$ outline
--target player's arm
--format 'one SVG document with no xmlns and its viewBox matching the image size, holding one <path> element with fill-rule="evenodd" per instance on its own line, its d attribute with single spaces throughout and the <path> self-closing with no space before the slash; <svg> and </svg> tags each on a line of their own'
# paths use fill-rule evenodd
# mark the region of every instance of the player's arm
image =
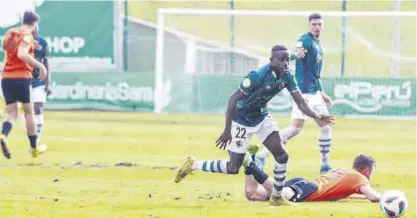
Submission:
<svg viewBox="0 0 417 218">
<path fill-rule="evenodd" d="M 318 120 L 319 116 L 309 105 L 301 94 L 300 90 L 299 90 L 298 86 L 295 81 L 293 76 L 291 74 L 287 74 L 287 81 L 288 83 L 286 88 L 291 94 L 294 101 L 302 112 L 308 116 L 313 118 Z"/>
<path fill-rule="evenodd" d="M 44 54 L 43 63 L 46 69 L 48 74 L 47 75 L 46 85 L 49 85 L 50 81 L 50 75 L 51 73 L 49 67 L 49 59 L 48 61 L 49 55 L 49 47 L 46 43 L 46 45 L 44 49 Z"/>
<path fill-rule="evenodd" d="M 360 187 L 360 193 L 362 193 L 366 198 L 372 202 L 377 203 L 379 202 L 381 198 L 381 194 L 374 190 L 369 184 L 365 184 Z"/>
<path fill-rule="evenodd" d="M 232 121 L 235 116 L 236 106 L 237 101 L 252 92 L 254 90 L 256 83 L 255 83 L 258 77 L 258 75 L 252 72 L 243 81 L 240 85 L 238 89 L 229 97 L 228 105 L 227 106 L 225 122 L 225 127 L 223 132 L 220 137 L 216 140 L 216 147 L 218 147 L 221 149 L 225 149 L 227 145 L 231 142 L 232 138 L 231 133 L 231 129 Z"/>
<path fill-rule="evenodd" d="M 243 92 L 239 89 L 237 89 L 229 98 L 229 99 L 226 112 L 225 125 L 225 130 L 230 131 L 231 129 L 231 127 L 232 121 L 235 115 L 235 110 L 237 101 L 245 96 Z"/>
<path fill-rule="evenodd" d="M 292 93 L 292 96 L 299 109 L 305 114 L 310 117 L 314 119 L 319 119 L 320 117 L 310 106 L 307 102 L 303 96 L 302 96 L 300 91 Z"/>
<path fill-rule="evenodd" d="M 291 57 L 290 55 L 291 60 L 299 59 L 303 59 L 308 51 L 308 44 L 306 40 L 302 38 L 297 42 L 297 44 L 293 49 L 291 52 Z"/>
<path fill-rule="evenodd" d="M 244 93 L 239 89 L 237 89 L 230 97 L 228 103 L 226 113 L 225 123 L 225 127 L 222 133 L 215 143 L 216 145 L 219 149 L 225 149 L 227 145 L 231 142 L 232 138 L 231 133 L 231 129 L 232 121 L 235 115 L 236 104 L 238 100 L 244 97 Z"/>
<path fill-rule="evenodd" d="M 32 66 L 39 69 L 43 67 L 43 64 L 35 59 L 34 57 L 29 54 L 30 45 L 27 43 L 26 43 L 23 42 L 19 44 L 17 55 L 19 59 Z"/>
<path fill-rule="evenodd" d="M 355 199 L 368 199 L 362 194 L 351 194 L 351 195 L 346 198 Z"/>
</svg>

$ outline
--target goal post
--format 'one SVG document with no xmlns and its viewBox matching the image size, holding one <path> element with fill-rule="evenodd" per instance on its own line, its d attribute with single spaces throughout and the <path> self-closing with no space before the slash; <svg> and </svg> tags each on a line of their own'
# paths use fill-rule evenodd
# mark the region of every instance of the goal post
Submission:
<svg viewBox="0 0 417 218">
<path fill-rule="evenodd" d="M 350 61 L 346 63 L 351 68 L 345 77 L 336 79 L 329 82 L 336 97 L 350 96 L 349 103 L 346 103 L 346 99 L 335 99 L 353 109 L 339 110 L 338 115 L 363 115 L 388 116 L 395 115 L 398 108 L 388 108 L 386 113 L 379 111 L 388 100 L 390 105 L 403 104 L 415 109 L 415 80 L 410 75 L 415 76 L 415 67 L 416 61 L 415 52 L 415 21 L 417 17 L 417 12 L 386 11 L 318 11 L 324 18 L 325 27 L 323 35 L 328 35 L 324 42 L 329 38 L 337 42 L 324 47 L 325 53 L 324 66 L 322 74 L 324 79 L 328 77 L 340 77 L 340 67 L 342 49 L 340 44 L 342 35 L 341 23 L 343 17 L 347 18 L 347 41 L 361 46 L 364 52 L 356 51 L 351 53 L 352 48 L 348 47 L 346 56 Z M 283 44 L 291 49 L 296 43 L 299 36 L 307 31 L 307 18 L 313 12 L 307 11 L 285 11 L 194 9 L 170 8 L 159 8 L 157 16 L 157 28 L 156 41 L 154 113 L 170 112 L 172 110 L 165 110 L 166 102 L 166 83 L 164 79 L 171 70 L 167 68 L 167 40 L 165 32 L 168 26 L 177 30 L 185 30 L 204 39 L 204 35 L 192 31 L 192 27 L 209 23 L 205 28 L 217 32 L 221 35 L 230 30 L 217 27 L 223 25 L 230 16 L 234 16 L 235 22 L 252 20 L 246 28 L 253 28 L 257 34 L 252 34 L 251 38 L 245 35 L 235 36 L 238 42 L 240 37 L 243 43 L 235 45 L 215 48 L 208 45 L 200 46 L 194 42 L 184 42 L 189 46 L 185 50 L 186 61 L 176 63 L 185 66 L 184 74 L 192 72 L 193 76 L 192 80 L 184 80 L 176 81 L 189 86 L 187 98 L 181 100 L 186 101 L 200 101 L 204 94 L 196 95 L 194 87 L 205 82 L 202 78 L 209 74 L 211 69 L 229 70 L 229 68 L 218 68 L 219 64 L 226 67 L 227 63 L 218 64 L 220 57 L 224 57 L 224 62 L 232 61 L 220 53 L 239 54 L 243 56 L 238 59 L 238 69 L 240 73 L 237 78 L 241 78 L 251 70 L 262 64 L 267 64 L 269 49 L 275 44 Z M 269 33 L 267 27 L 259 34 L 259 26 L 268 19 L 273 19 L 276 27 L 272 26 L 268 28 L 277 28 L 284 26 L 289 28 L 273 32 L 275 39 L 264 39 Z M 392 83 L 380 79 L 380 77 L 390 78 L 394 63 L 402 67 L 406 73 Z M 373 104 L 367 100 L 361 101 L 365 106 L 372 104 L 371 109 L 361 110 L 357 104 L 360 99 L 361 92 L 365 92 L 373 98 Z M 218 58 L 214 61 L 202 58 L 200 50 L 208 49 L 219 50 L 215 55 L 209 54 Z M 395 18 L 408 25 L 401 25 L 401 32 L 394 31 L 391 21 Z M 292 33 L 282 37 L 277 33 L 297 28 L 297 35 Z M 381 19 L 385 22 L 389 36 L 385 36 L 387 32 L 378 27 L 381 23 Z M 169 97 L 175 98 L 175 86 L 181 86 L 181 84 L 171 84 L 170 90 L 173 95 Z M 378 74 L 378 57 L 384 64 L 384 69 Z M 400 55 L 395 53 L 394 43 L 407 50 L 402 49 Z M 331 51 L 334 60 L 330 65 L 327 56 L 327 49 Z M 349 26 L 351 19 L 354 24 L 364 22 L 368 26 Z M 189 111 L 173 110 L 183 112 L 200 112 L 189 106 Z M 403 111 L 397 115 L 406 116 L 413 116 L 408 112 Z M 225 80 L 230 78 L 229 72 L 220 72 L 225 76 Z M 210 112 L 221 112 L 220 107 L 225 107 L 223 105 L 214 110 L 206 110 Z M 402 34 L 401 43 L 395 43 L 393 39 L 400 39 L 399 34 Z M 366 60 L 356 61 L 361 64 L 348 64 L 362 58 Z M 237 79 L 232 83 L 235 88 L 238 84 Z M 181 72 L 176 72 L 175 77 L 180 77 Z M 414 28 L 410 30 L 403 30 L 410 26 Z M 366 33 L 362 33 L 361 29 L 368 29 Z M 369 36 L 369 32 L 374 32 L 375 36 Z M 282 25 L 290 21 L 292 25 Z M 408 102 L 398 102 L 406 98 Z M 278 112 L 288 113 L 288 109 Z M 350 113 L 358 109 L 360 113 Z M 376 56 L 367 60 L 367 56 Z M 355 89 L 350 94 L 348 89 Z M 212 87 L 217 90 L 223 87 Z M 249 65 L 244 62 L 254 62 Z M 201 64 L 206 70 L 201 70 Z M 328 19 L 331 26 L 327 26 Z M 185 26 L 179 25 L 182 21 Z M 364 57 L 358 57 L 357 53 Z M 412 46 L 414 50 L 409 51 Z"/>
</svg>

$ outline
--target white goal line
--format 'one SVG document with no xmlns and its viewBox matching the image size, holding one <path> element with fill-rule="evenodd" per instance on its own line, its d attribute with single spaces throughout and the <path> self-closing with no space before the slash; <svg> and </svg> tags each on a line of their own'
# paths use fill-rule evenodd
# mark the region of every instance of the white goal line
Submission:
<svg viewBox="0 0 417 218">
<path fill-rule="evenodd" d="M 161 8 L 157 10 L 159 14 L 180 15 L 229 15 L 252 16 L 291 16 L 308 17 L 313 12 L 307 11 L 290 11 L 268 10 L 233 10 L 211 9 L 192 9 L 170 8 Z M 341 11 L 337 12 L 333 11 L 321 11 L 320 14 L 327 17 L 341 17 L 345 16 L 350 17 L 417 17 L 417 12 L 388 11 Z"/>
</svg>

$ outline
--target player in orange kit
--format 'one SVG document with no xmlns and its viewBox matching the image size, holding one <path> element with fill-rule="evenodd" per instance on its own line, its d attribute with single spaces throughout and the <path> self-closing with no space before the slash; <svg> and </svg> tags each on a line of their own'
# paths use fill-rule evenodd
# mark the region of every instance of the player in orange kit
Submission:
<svg viewBox="0 0 417 218">
<path fill-rule="evenodd" d="M 33 106 L 31 99 L 31 92 L 32 74 L 33 68 L 37 68 L 40 72 L 39 79 L 46 79 L 47 73 L 45 66 L 34 58 L 35 41 L 32 32 L 37 28 L 40 17 L 34 12 L 28 11 L 23 14 L 22 26 L 17 28 L 10 28 L 4 37 L 3 48 L 5 52 L 4 64 L 1 82 L 3 94 L 6 104 L 6 108 L 7 116 L 3 123 L 0 139 L 0 143 L 3 155 L 7 158 L 12 158 L 7 145 L 6 140 L 18 115 L 18 102 L 22 103 L 26 124 L 26 128 L 31 148 L 31 153 L 34 158 L 41 153 L 37 147 L 37 137 Z"/>
<path fill-rule="evenodd" d="M 287 200 L 295 202 L 332 201 L 336 201 L 345 198 L 360 198 L 367 199 L 373 202 L 379 202 L 382 195 L 371 188 L 369 181 L 375 168 L 375 160 L 371 157 L 360 153 L 354 160 L 352 169 L 343 169 L 341 168 L 332 170 L 316 179 L 313 182 L 303 178 L 296 178 L 288 180 L 285 184 L 283 190 L 283 195 Z M 251 154 L 247 153 L 244 163 L 246 176 L 245 181 L 245 194 L 248 200 L 253 201 L 267 201 L 272 192 L 273 180 L 255 164 L 252 160 Z"/>
</svg>

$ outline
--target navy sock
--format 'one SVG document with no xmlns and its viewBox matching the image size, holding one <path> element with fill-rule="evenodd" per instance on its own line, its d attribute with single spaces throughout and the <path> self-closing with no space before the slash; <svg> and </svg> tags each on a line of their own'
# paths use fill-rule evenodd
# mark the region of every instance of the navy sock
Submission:
<svg viewBox="0 0 417 218">
<path fill-rule="evenodd" d="M 257 182 L 260 184 L 262 184 L 267 180 L 269 176 L 264 172 L 252 161 L 245 169 L 245 173 L 247 176 L 248 175 L 252 174 Z M 246 173 L 250 173 L 248 174 L 246 174 Z"/>
<path fill-rule="evenodd" d="M 34 136 L 28 136 L 29 140 L 30 140 L 30 144 L 31 148 L 36 148 L 37 146 L 37 135 L 32 135 Z"/>
<path fill-rule="evenodd" d="M 2 127 L 2 134 L 7 137 L 9 134 L 12 128 L 12 123 L 11 123 L 8 121 L 4 121 Z"/>
</svg>

